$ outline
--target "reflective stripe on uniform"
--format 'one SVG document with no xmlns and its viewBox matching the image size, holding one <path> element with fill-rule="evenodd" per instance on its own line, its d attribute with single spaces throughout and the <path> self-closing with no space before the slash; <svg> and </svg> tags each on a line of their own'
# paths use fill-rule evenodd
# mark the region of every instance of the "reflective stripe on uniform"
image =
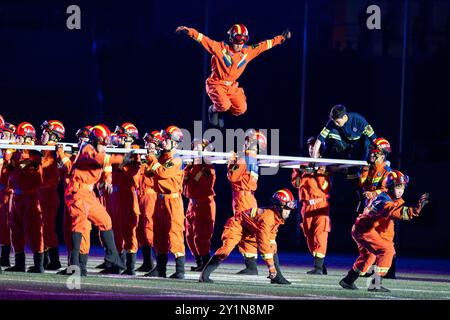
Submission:
<svg viewBox="0 0 450 320">
<path fill-rule="evenodd" d="M 313 252 L 313 257 L 324 258 L 325 258 L 325 255 L 321 253 L 317 252 Z"/>
<path fill-rule="evenodd" d="M 272 253 L 269 253 L 265 254 L 261 254 L 261 255 L 263 259 L 264 260 L 273 259 L 273 255 Z"/>
<path fill-rule="evenodd" d="M 257 258 L 257 254 L 251 253 L 244 253 L 246 252 L 242 253 L 242 255 L 246 258 Z"/>
<path fill-rule="evenodd" d="M 174 254 L 175 258 L 177 258 L 185 256 L 185 254 L 180 252 L 175 252 Z"/>
<path fill-rule="evenodd" d="M 271 49 L 272 47 L 272 40 L 267 40 L 267 45 L 268 49 Z"/>
<path fill-rule="evenodd" d="M 321 132 L 320 131 L 320 135 L 324 138 L 328 138 L 327 137 L 330 132 L 331 131 L 326 128 L 323 128 Z"/>
<path fill-rule="evenodd" d="M 364 128 L 363 134 L 369 137 L 371 137 L 374 133 L 374 131 L 372 127 L 370 126 L 372 125 L 366 125 L 365 130 Z"/>
<path fill-rule="evenodd" d="M 201 33 L 199 33 L 196 39 L 196 41 L 200 43 L 203 38 L 203 34 Z"/>
<path fill-rule="evenodd" d="M 110 154 L 106 154 L 104 158 L 104 162 L 103 165 L 104 167 L 109 164 L 111 156 Z"/>
<path fill-rule="evenodd" d="M 341 141 L 341 136 L 338 134 L 329 133 L 328 136 L 330 139 L 333 139 Z"/>
<path fill-rule="evenodd" d="M 161 165 L 159 162 L 155 164 L 151 167 L 150 171 L 154 171 L 160 167 L 161 167 Z"/>
<path fill-rule="evenodd" d="M 402 220 L 411 220 L 411 219 L 408 213 L 408 207 L 404 206 L 406 207 L 403 207 L 402 212 Z"/>
<path fill-rule="evenodd" d="M 257 208 L 253 208 L 252 210 L 251 208 L 250 217 L 253 218 L 257 215 L 256 214 L 258 209 Z"/>
</svg>

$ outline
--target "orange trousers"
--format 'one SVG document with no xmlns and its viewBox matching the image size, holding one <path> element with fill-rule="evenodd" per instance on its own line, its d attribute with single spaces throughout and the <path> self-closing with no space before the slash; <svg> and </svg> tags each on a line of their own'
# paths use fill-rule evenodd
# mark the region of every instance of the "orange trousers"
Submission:
<svg viewBox="0 0 450 320">
<path fill-rule="evenodd" d="M 5 190 L 1 190 L 3 191 L 0 191 L 0 245 L 5 245 L 9 246 L 11 244 L 10 239 L 10 225 L 9 221 L 10 207 L 10 192 Z"/>
<path fill-rule="evenodd" d="M 65 244 L 68 252 L 71 252 L 72 248 L 72 220 L 68 209 L 66 205 L 64 205 L 63 227 L 64 239 Z M 82 235 L 82 240 L 80 246 L 80 254 L 89 254 L 90 246 L 90 233 L 92 228 L 90 220 L 86 220 L 86 226 Z"/>
<path fill-rule="evenodd" d="M 306 207 L 302 207 L 302 213 L 303 221 L 299 224 L 306 238 L 308 247 L 310 252 L 314 257 L 323 258 L 326 256 L 327 248 L 328 233 L 331 231 L 331 225 L 329 215 L 329 207 L 322 208 L 310 211 L 303 209 Z"/>
<path fill-rule="evenodd" d="M 97 227 L 101 231 L 112 230 L 112 225 L 111 218 L 96 196 L 94 192 L 82 189 L 75 192 L 66 192 L 65 196 L 65 200 L 71 219 L 71 231 L 74 232 L 84 233 L 89 225 L 87 222 L 89 221 Z"/>
<path fill-rule="evenodd" d="M 42 211 L 43 225 L 43 231 L 44 245 L 45 249 L 56 247 L 58 246 L 58 240 L 56 232 L 56 221 L 57 213 L 59 205 L 59 195 L 57 189 L 50 188 L 46 188 L 39 191 L 39 199 Z"/>
<path fill-rule="evenodd" d="M 233 192 L 232 199 L 232 205 L 234 214 L 236 214 L 252 208 L 257 208 L 257 201 L 253 194 L 249 191 L 244 192 Z M 256 239 L 254 235 L 250 234 L 245 234 L 242 238 L 238 246 L 240 252 L 244 257 L 251 258 L 257 258 L 257 252 Z"/>
<path fill-rule="evenodd" d="M 237 82 L 235 82 L 229 86 L 222 83 L 213 83 L 206 81 L 206 89 L 207 93 L 211 100 L 217 112 L 225 112 L 230 111 L 231 115 L 238 116 L 243 114 L 247 111 L 247 106 L 246 97 L 243 89 L 239 87 Z"/>
<path fill-rule="evenodd" d="M 110 206 L 110 213 L 112 218 L 113 230 L 116 241 L 116 246 L 119 253 L 120 253 L 124 250 L 131 253 L 136 253 L 138 249 L 138 244 L 136 232 L 140 213 L 137 195 L 135 189 L 115 186 L 113 193 L 109 196 Z"/>
<path fill-rule="evenodd" d="M 15 195 L 12 196 L 12 202 L 10 216 L 11 240 L 15 253 L 24 252 L 26 243 L 27 242 L 33 253 L 42 253 L 44 250 L 42 213 L 39 202 L 39 197 L 37 193 L 31 193 L 33 194 Z"/>
<path fill-rule="evenodd" d="M 195 256 L 205 256 L 210 253 L 211 239 L 213 235 L 216 211 L 216 206 L 213 195 L 204 199 L 190 199 L 186 214 L 186 238 L 187 244 L 191 252 Z"/>
<path fill-rule="evenodd" d="M 137 235 L 139 246 L 142 247 L 147 245 L 153 247 L 154 245 L 153 241 L 154 235 L 153 218 L 156 207 L 157 197 L 157 193 L 152 189 L 148 189 L 152 191 L 146 191 L 139 199 L 140 208 L 140 212 L 139 221 L 137 229 Z"/>
<path fill-rule="evenodd" d="M 357 242 L 359 251 L 359 256 L 353 266 L 353 270 L 360 273 L 362 275 L 366 273 L 370 267 L 376 262 L 376 266 L 375 270 L 380 276 L 384 276 L 388 271 L 391 266 L 393 258 L 395 254 L 395 250 L 393 241 L 389 241 L 382 238 L 378 232 L 374 229 L 364 233 L 360 234 L 353 227 L 352 232 L 352 237 Z"/>
<path fill-rule="evenodd" d="M 177 193 L 171 194 L 158 194 L 158 199 L 156 205 L 156 209 L 153 217 L 154 239 L 154 247 L 156 252 L 162 254 L 168 253 L 169 251 L 177 257 L 183 256 L 185 255 L 184 234 L 184 212 L 181 194 Z"/>
</svg>

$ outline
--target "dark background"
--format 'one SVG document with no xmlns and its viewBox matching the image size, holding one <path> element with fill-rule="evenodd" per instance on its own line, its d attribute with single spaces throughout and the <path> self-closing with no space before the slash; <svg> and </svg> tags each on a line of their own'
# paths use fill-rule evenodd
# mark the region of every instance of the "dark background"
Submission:
<svg viewBox="0 0 450 320">
<path fill-rule="evenodd" d="M 37 129 L 44 119 L 59 119 L 66 125 L 67 140 L 75 140 L 74 133 L 79 126 L 103 122 L 112 128 L 125 121 L 133 122 L 143 132 L 173 125 L 188 129 L 193 129 L 193 121 L 205 119 L 205 109 L 211 103 L 205 95 L 204 82 L 209 73 L 209 57 L 194 40 L 173 33 L 178 24 L 193 27 L 217 40 L 226 40 L 226 31 L 235 23 L 244 23 L 250 31 L 250 44 L 271 38 L 289 27 L 293 34 L 292 39 L 255 59 L 238 82 L 245 88 L 249 106 L 248 112 L 241 118 L 226 118 L 228 128 L 280 128 L 280 155 L 305 155 L 304 140 L 311 135 L 317 135 L 325 124 L 329 110 L 334 104 L 341 103 L 366 117 L 378 135 L 387 138 L 393 146 L 392 167 L 401 169 L 412 178 L 404 199 L 415 201 L 422 192 L 430 192 L 431 200 L 422 217 L 410 223 L 401 223 L 398 231 L 397 252 L 402 255 L 450 257 L 450 212 L 448 190 L 450 163 L 450 84 L 450 2 L 434 0 L 371 1 L 343 0 L 286 1 L 245 1 L 233 2 L 205 0 L 197 1 L 10 1 L 0 0 L 0 112 L 6 120 L 15 124 L 24 121 L 32 122 Z M 350 230 L 355 218 L 356 197 L 342 175 L 334 177 L 331 215 L 333 227 L 329 240 L 329 252 L 355 252 L 356 248 L 350 236 Z M 231 213 L 231 193 L 224 166 L 217 166 L 217 220 L 213 244 L 218 246 L 223 225 Z M 305 241 L 298 228 L 298 216 L 293 215 L 279 234 L 279 250 L 307 252 Z M 290 186 L 290 170 L 282 169 L 277 176 L 261 176 L 257 197 L 262 206 L 276 189 Z M 81 7 L 82 30 L 66 29 L 66 7 L 74 3 Z M 371 4 L 380 5 L 382 19 L 381 30 L 368 30 L 366 7 Z M 403 121 L 400 111 L 403 98 Z"/>
</svg>

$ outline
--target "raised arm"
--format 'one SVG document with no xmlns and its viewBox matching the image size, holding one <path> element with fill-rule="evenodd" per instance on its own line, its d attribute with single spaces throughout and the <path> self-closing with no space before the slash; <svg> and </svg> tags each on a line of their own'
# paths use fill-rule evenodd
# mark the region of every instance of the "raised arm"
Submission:
<svg viewBox="0 0 450 320">
<path fill-rule="evenodd" d="M 193 28 L 189 28 L 185 26 L 179 26 L 176 30 L 177 35 L 178 34 L 184 33 L 186 34 L 190 37 L 195 40 L 199 43 L 211 54 L 213 54 L 220 49 L 220 42 L 215 41 L 209 38 L 195 29 Z"/>
<path fill-rule="evenodd" d="M 291 38 L 291 33 L 287 28 L 282 34 L 275 37 L 274 38 L 262 41 L 255 45 L 251 46 L 251 50 L 249 54 L 248 60 L 250 60 L 256 57 L 265 51 L 266 51 L 278 45 Z"/>
</svg>

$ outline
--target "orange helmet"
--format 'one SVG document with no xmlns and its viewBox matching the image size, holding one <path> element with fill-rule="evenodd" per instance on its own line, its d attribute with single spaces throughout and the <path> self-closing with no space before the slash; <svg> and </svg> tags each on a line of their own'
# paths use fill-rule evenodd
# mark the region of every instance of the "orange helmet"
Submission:
<svg viewBox="0 0 450 320">
<path fill-rule="evenodd" d="M 249 40 L 249 36 L 248 29 L 242 24 L 234 24 L 229 30 L 227 34 L 229 35 L 229 39 L 230 43 L 235 44 L 244 44 Z"/>
<path fill-rule="evenodd" d="M 181 143 L 183 140 L 183 133 L 178 127 L 174 126 L 168 126 L 164 131 L 164 137 L 176 142 Z"/>
<path fill-rule="evenodd" d="M 390 144 L 387 139 L 381 137 L 376 139 L 373 142 L 373 147 L 371 150 L 371 152 L 377 152 L 381 151 L 387 154 L 388 153 L 392 152 Z"/>
<path fill-rule="evenodd" d="M 0 130 L 3 129 L 5 123 L 4 119 L 2 115 L 0 115 Z"/>
<path fill-rule="evenodd" d="M 137 127 L 133 124 L 129 122 L 126 122 L 121 125 L 116 127 L 115 132 L 119 137 L 122 136 L 131 136 L 135 140 L 139 139 L 139 135 Z"/>
<path fill-rule="evenodd" d="M 144 138 L 143 136 L 144 141 L 158 145 L 163 142 L 163 137 L 160 131 L 155 130 L 149 133 L 145 133 Z"/>
<path fill-rule="evenodd" d="M 90 130 L 93 127 L 89 125 L 87 126 L 81 127 L 81 128 L 77 130 L 76 134 L 77 138 L 89 138 Z"/>
<path fill-rule="evenodd" d="M 15 134 L 16 136 L 27 137 L 31 137 L 34 141 L 36 138 L 36 131 L 32 124 L 28 122 L 21 122 L 17 127 Z"/>
<path fill-rule="evenodd" d="M 106 125 L 102 124 L 97 124 L 99 125 L 96 125 L 90 129 L 89 137 L 90 141 L 99 144 L 105 145 L 109 144 L 110 140 L 111 133 L 109 129 Z"/>
<path fill-rule="evenodd" d="M 275 205 L 285 209 L 289 209 L 291 210 L 296 208 L 297 206 L 297 202 L 294 197 L 290 190 L 289 190 L 285 188 L 275 192 L 272 197 L 272 203 Z"/>
<path fill-rule="evenodd" d="M 396 187 L 394 186 L 399 185 L 403 184 L 406 186 L 409 182 L 409 177 L 401 172 L 397 170 L 392 170 L 394 171 L 389 172 L 385 179 L 385 183 L 386 187 L 391 188 Z"/>
<path fill-rule="evenodd" d="M 6 122 L 5 121 L 3 125 L 0 129 L 0 131 L 4 132 L 8 132 L 14 134 L 16 130 L 16 126 L 13 125 L 13 124 Z"/>
<path fill-rule="evenodd" d="M 45 121 L 41 124 L 41 128 L 44 132 L 46 131 L 57 136 L 59 140 L 63 139 L 65 135 L 65 130 L 64 126 L 61 121 L 55 120 L 48 120 L 50 121 Z"/>
<path fill-rule="evenodd" d="M 246 131 L 245 140 L 247 142 L 254 140 L 252 141 L 257 141 L 258 145 L 260 149 L 265 150 L 267 147 L 267 139 L 263 132 L 252 129 Z"/>
</svg>

